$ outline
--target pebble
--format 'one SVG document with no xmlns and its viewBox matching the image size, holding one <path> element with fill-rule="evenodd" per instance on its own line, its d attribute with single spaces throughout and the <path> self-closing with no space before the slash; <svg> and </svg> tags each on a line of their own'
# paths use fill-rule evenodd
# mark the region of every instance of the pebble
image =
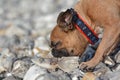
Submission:
<svg viewBox="0 0 120 80">
<path fill-rule="evenodd" d="M 6 77 L 5 79 L 2 80 L 18 80 L 16 79 L 12 76 L 8 76 L 10 77 Z"/>
<path fill-rule="evenodd" d="M 28 70 L 30 66 L 30 63 L 27 61 L 18 60 L 14 62 L 12 72 L 13 75 L 20 78 L 24 78 L 24 76 Z"/>
<path fill-rule="evenodd" d="M 10 53 L 9 49 L 2 49 L 2 51 L 0 53 L 1 53 L 0 56 L 0 73 L 1 73 L 5 71 L 11 71 L 13 60 L 15 57 L 15 55 L 11 53 Z"/>
<path fill-rule="evenodd" d="M 26 72 L 25 76 L 23 80 L 44 80 L 44 76 L 47 72 L 46 69 L 44 69 L 38 66 L 34 65 L 27 71 L 27 74 Z"/>
<path fill-rule="evenodd" d="M 45 37 L 40 37 L 36 39 L 35 42 L 35 47 L 38 47 L 43 50 L 50 50 L 50 48 L 48 43 L 49 43 Z"/>
<path fill-rule="evenodd" d="M 120 63 L 120 50 L 116 55 L 115 57 L 116 63 Z"/>
</svg>

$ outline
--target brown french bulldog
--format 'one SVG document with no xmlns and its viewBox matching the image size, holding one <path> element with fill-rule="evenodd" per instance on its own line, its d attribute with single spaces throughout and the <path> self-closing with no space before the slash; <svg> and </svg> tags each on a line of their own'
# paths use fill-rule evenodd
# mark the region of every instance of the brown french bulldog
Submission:
<svg viewBox="0 0 120 80">
<path fill-rule="evenodd" d="M 80 65 L 80 68 L 88 70 L 95 67 L 99 62 L 103 60 L 104 56 L 109 55 L 109 54 L 116 46 L 120 39 L 120 0 L 81 0 L 75 5 L 74 9 L 84 20 L 85 21 L 88 23 L 95 32 L 97 26 L 104 28 L 104 31 L 102 40 L 99 45 L 97 49 L 94 57 L 90 60 L 86 62 L 82 62 Z M 53 54 L 55 57 L 70 56 L 80 56 L 84 51 L 86 47 L 89 43 L 87 39 L 83 36 L 83 34 L 78 31 L 79 30 L 75 28 L 75 26 L 72 21 L 73 16 L 71 12 L 68 10 L 64 12 L 62 12 L 60 13 L 57 20 L 57 24 L 53 30 L 51 34 L 51 45 Z"/>
</svg>

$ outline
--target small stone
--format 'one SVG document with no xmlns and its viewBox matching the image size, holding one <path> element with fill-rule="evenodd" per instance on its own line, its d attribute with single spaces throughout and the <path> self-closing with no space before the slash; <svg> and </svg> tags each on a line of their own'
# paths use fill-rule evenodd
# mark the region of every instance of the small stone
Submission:
<svg viewBox="0 0 120 80">
<path fill-rule="evenodd" d="M 120 51 L 115 55 L 115 59 L 116 63 L 120 63 Z"/>
<path fill-rule="evenodd" d="M 50 49 L 47 39 L 44 37 L 40 37 L 36 39 L 35 42 L 35 47 L 39 47 L 40 49 L 47 50 L 49 51 Z"/>
<path fill-rule="evenodd" d="M 46 70 L 38 66 L 34 65 L 31 67 L 30 68 L 25 75 L 23 80 L 44 80 L 44 75 L 47 73 Z"/>
<path fill-rule="evenodd" d="M 26 60 L 26 62 L 24 61 L 19 60 L 15 62 L 13 66 L 12 73 L 14 76 L 21 78 L 23 78 L 30 66 L 29 62 L 28 64 Z"/>
<path fill-rule="evenodd" d="M 115 63 L 109 56 L 106 56 L 105 60 L 104 58 L 104 63 L 110 67 L 112 67 L 116 64 Z"/>
<path fill-rule="evenodd" d="M 111 69 L 114 71 L 119 71 L 120 69 L 120 64 L 116 64 L 116 66 Z"/>
<path fill-rule="evenodd" d="M 15 55 L 14 54 L 9 52 L 9 49 L 2 49 L 0 57 L 0 73 L 6 71 L 11 71 L 13 60 L 15 57 Z"/>
<path fill-rule="evenodd" d="M 86 72 L 88 73 L 85 73 L 82 79 L 83 80 L 96 80 L 96 78 L 95 74 L 91 72 Z"/>
<path fill-rule="evenodd" d="M 10 77 L 7 77 L 4 79 L 1 80 L 18 80 L 16 79 L 12 76 L 8 76 Z"/>
<path fill-rule="evenodd" d="M 17 35 L 20 36 L 26 35 L 26 32 L 22 29 L 21 28 L 14 25 L 14 26 L 11 27 L 6 30 L 6 35 L 9 36 Z"/>
</svg>

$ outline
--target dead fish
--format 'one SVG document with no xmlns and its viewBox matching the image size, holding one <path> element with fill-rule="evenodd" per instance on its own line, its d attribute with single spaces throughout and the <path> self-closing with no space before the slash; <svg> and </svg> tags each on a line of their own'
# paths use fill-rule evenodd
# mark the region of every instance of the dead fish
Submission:
<svg viewBox="0 0 120 80">
<path fill-rule="evenodd" d="M 59 59 L 58 62 L 58 67 L 64 71 L 64 72 L 68 72 L 68 73 L 79 66 L 79 65 L 78 61 L 79 57 L 63 57 Z"/>
<path fill-rule="evenodd" d="M 36 47 L 34 48 L 32 53 L 34 54 L 32 55 L 37 55 L 43 58 L 52 58 L 53 57 L 51 53 L 51 50 L 44 50 L 38 47 Z"/>
<path fill-rule="evenodd" d="M 69 72 L 68 73 L 79 66 L 79 65 L 78 61 L 79 57 L 61 57 L 63 58 L 59 58 L 57 62 L 56 60 L 56 64 L 45 63 L 44 61 L 44 63 L 40 63 L 40 61 L 33 59 L 32 60 L 33 63 L 39 66 L 44 68 L 51 69 L 59 68 L 65 72 Z"/>
<path fill-rule="evenodd" d="M 56 64 L 52 65 L 49 63 L 40 63 L 40 61 L 36 59 L 33 59 L 31 60 L 34 64 L 47 69 L 55 69 L 59 66 Z"/>
</svg>

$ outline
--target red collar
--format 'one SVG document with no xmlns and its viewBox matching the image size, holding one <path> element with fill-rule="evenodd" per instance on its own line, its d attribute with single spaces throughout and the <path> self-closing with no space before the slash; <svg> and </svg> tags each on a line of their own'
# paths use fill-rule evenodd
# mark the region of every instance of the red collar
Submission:
<svg viewBox="0 0 120 80">
<path fill-rule="evenodd" d="M 72 20 L 75 26 L 84 36 L 89 42 L 89 44 L 90 42 L 93 46 L 99 39 L 97 35 L 87 22 L 76 12 L 75 13 L 74 9 L 70 8 L 72 9 L 67 9 L 71 11 L 69 12 L 71 12 L 73 16 Z"/>
</svg>

